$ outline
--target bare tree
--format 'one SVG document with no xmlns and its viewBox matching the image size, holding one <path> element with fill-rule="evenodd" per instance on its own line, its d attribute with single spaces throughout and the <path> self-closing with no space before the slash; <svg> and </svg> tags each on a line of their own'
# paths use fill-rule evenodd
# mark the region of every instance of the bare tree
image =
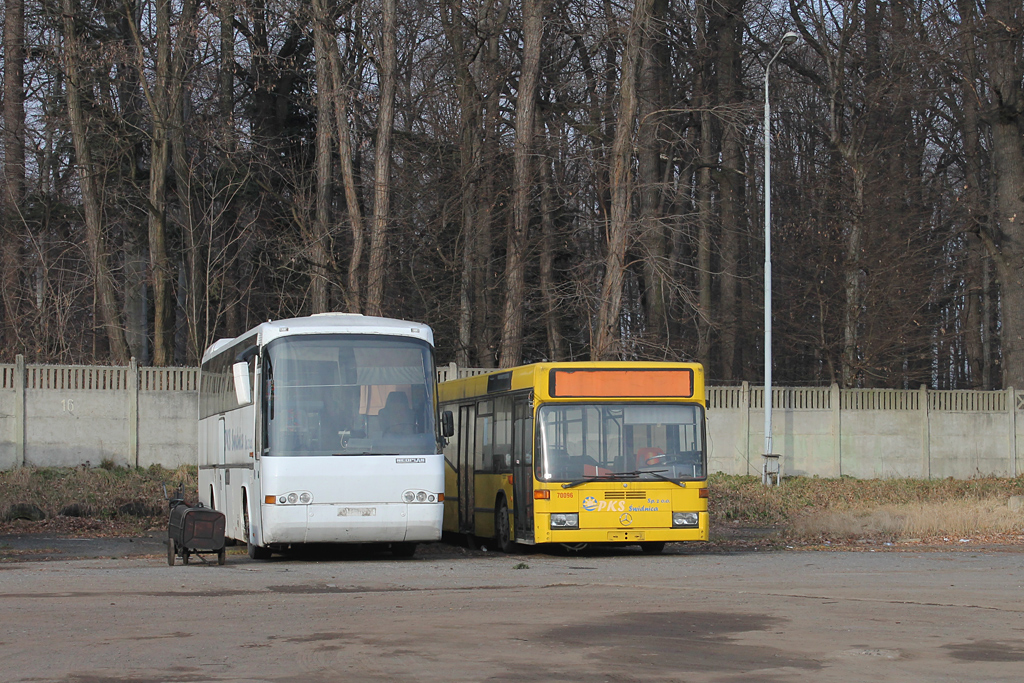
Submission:
<svg viewBox="0 0 1024 683">
<path fill-rule="evenodd" d="M 544 30 L 545 0 L 524 0 L 522 20 L 523 38 L 522 66 L 517 91 L 515 127 L 513 225 L 509 233 L 506 260 L 506 295 L 503 319 L 499 367 L 512 367 L 520 363 L 522 355 L 523 311 L 525 295 L 525 266 L 530 218 L 530 197 L 533 181 L 532 155 L 536 130 L 537 90 L 540 71 L 541 46 Z"/>
<path fill-rule="evenodd" d="M 374 182 L 374 212 L 370 235 L 369 267 L 367 287 L 366 312 L 371 315 L 380 315 L 383 311 L 385 271 L 387 266 L 388 230 L 391 190 L 391 140 L 394 117 L 397 55 L 396 34 L 397 15 L 396 0 L 382 0 L 382 24 L 381 41 L 378 53 L 378 73 L 380 93 L 380 104 L 377 121 Z"/>
<path fill-rule="evenodd" d="M 67 81 L 66 96 L 72 136 L 77 160 L 78 174 L 84 212 L 88 249 L 100 315 L 110 348 L 111 355 L 116 362 L 126 364 L 129 360 L 129 353 L 119 312 L 114 285 L 109 266 L 103 227 L 102 207 L 97 185 L 97 169 L 93 166 L 88 127 L 83 109 L 82 94 L 81 64 L 84 56 L 81 44 L 77 38 L 75 26 L 76 9 L 73 0 L 62 0 L 64 36 L 63 62 Z"/>
<path fill-rule="evenodd" d="M 611 204 L 605 265 L 596 325 L 596 336 L 591 352 L 592 358 L 603 360 L 619 358 L 618 331 L 621 308 L 626 252 L 631 224 L 629 215 L 632 186 L 630 170 L 637 103 L 636 82 L 641 42 L 651 14 L 653 0 L 638 0 L 633 9 L 621 64 L 619 86 L 619 109 L 611 155 L 611 172 L 610 176 Z"/>
<path fill-rule="evenodd" d="M 19 214 L 25 191 L 25 92 L 24 88 L 25 40 L 24 0 L 8 0 L 5 4 L 3 32 L 4 65 L 3 116 L 3 143 L 4 155 L 3 184 L 0 188 L 0 223 L 3 227 L 0 231 L 0 265 L 3 269 L 2 287 L 5 339 L 9 341 L 16 333 L 19 323 L 20 274 L 22 267 L 20 248 L 23 221 Z"/>
</svg>

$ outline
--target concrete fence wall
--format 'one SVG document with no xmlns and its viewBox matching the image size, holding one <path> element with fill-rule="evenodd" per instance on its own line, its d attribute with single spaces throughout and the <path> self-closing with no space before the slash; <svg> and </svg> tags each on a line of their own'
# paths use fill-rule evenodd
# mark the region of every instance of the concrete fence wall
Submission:
<svg viewBox="0 0 1024 683">
<path fill-rule="evenodd" d="M 991 476 L 1012 477 L 1024 473 L 1024 391 L 841 390 L 836 386 L 820 388 L 773 388 L 773 450 L 781 456 L 783 474 L 831 477 L 846 475 L 861 478 L 929 478 Z M 0 365 L 0 470 L 26 465 L 57 466 L 98 465 L 106 459 L 119 465 L 175 467 L 196 462 L 198 368 L 173 368 L 76 366 L 26 366 L 20 356 L 14 365 Z M 760 474 L 762 458 L 764 389 L 744 384 L 737 387 L 707 387 L 710 470 L 734 474 Z M 438 368 L 439 381 L 489 372 L 483 369 L 457 368 L 452 364 Z"/>
<path fill-rule="evenodd" d="M 198 368 L 138 368 L 134 361 L 128 367 L 25 365 L 20 355 L 14 365 L 0 365 L 0 470 L 21 466 L 76 466 L 88 463 L 96 467 L 106 459 L 118 465 L 147 467 L 152 464 L 175 467 L 196 462 Z"/>
<path fill-rule="evenodd" d="M 951 391 L 864 389 L 841 390 L 836 385 L 826 388 L 772 388 L 772 429 L 773 451 L 781 456 L 783 474 L 831 477 L 846 475 L 858 478 L 969 478 L 979 476 L 1015 477 L 1024 472 L 1024 418 L 1024 391 Z M 764 389 L 743 384 L 739 387 L 711 387 L 707 389 L 711 471 L 744 474 L 760 474 L 764 444 Z"/>
</svg>

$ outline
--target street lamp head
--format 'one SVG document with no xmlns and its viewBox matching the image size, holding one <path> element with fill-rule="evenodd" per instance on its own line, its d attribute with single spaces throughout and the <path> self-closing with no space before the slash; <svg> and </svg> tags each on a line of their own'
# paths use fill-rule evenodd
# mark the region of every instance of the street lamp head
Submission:
<svg viewBox="0 0 1024 683">
<path fill-rule="evenodd" d="M 789 46 L 793 44 L 799 40 L 799 36 L 795 31 L 790 31 L 785 33 L 782 39 L 782 46 Z"/>
</svg>

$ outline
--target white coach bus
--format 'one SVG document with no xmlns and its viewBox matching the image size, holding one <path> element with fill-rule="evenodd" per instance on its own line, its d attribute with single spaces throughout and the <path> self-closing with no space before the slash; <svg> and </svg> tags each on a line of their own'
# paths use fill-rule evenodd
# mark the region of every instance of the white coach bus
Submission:
<svg viewBox="0 0 1024 683">
<path fill-rule="evenodd" d="M 384 543 L 398 556 L 412 556 L 417 543 L 440 539 L 443 514 L 444 462 L 439 446 L 432 331 L 426 325 L 391 319 L 332 313 L 264 323 L 237 338 L 216 341 L 202 359 L 199 406 L 199 496 L 203 503 L 226 514 L 226 536 L 247 544 L 250 557 L 266 560 L 272 553 L 302 543 Z"/>
</svg>

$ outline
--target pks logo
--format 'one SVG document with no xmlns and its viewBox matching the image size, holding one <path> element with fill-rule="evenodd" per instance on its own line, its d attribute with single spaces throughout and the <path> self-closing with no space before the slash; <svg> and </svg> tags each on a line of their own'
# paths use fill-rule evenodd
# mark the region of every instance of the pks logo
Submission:
<svg viewBox="0 0 1024 683">
<path fill-rule="evenodd" d="M 596 511 L 600 512 L 605 511 L 614 512 L 616 511 L 621 512 L 625 510 L 625 501 L 598 501 L 594 496 L 588 496 L 583 501 L 582 506 L 585 511 Z"/>
</svg>

